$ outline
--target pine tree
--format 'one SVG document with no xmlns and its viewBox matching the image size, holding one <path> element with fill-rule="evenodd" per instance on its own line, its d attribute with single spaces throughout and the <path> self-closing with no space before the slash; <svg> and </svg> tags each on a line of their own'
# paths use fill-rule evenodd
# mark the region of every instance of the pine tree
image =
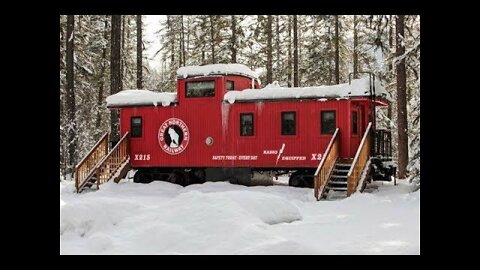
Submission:
<svg viewBox="0 0 480 270">
<path fill-rule="evenodd" d="M 100 66 L 101 64 L 101 69 L 98 81 L 99 83 L 98 88 L 97 111 L 96 122 L 95 127 L 96 125 L 97 130 L 101 130 L 102 116 L 102 107 L 104 103 L 104 90 L 106 73 L 105 73 L 108 62 L 107 59 L 107 51 L 108 45 L 107 47 L 108 35 L 108 20 L 106 15 L 104 21 L 104 28 L 103 35 L 104 43 L 102 43 L 102 54 L 101 61 Z M 100 137 L 102 132 L 97 132 L 95 140 L 98 140 Z"/>
<path fill-rule="evenodd" d="M 186 43 L 185 54 L 185 65 L 190 65 L 191 59 L 190 60 L 191 51 L 190 53 L 191 48 L 190 46 L 192 37 L 192 33 L 193 29 L 192 25 L 193 17 L 195 16 L 186 16 L 186 38 L 184 38 Z"/>
<path fill-rule="evenodd" d="M 184 16 L 182 15 L 179 16 L 180 28 L 180 66 L 185 66 L 186 64 L 186 57 L 185 38 L 184 20 Z"/>
<path fill-rule="evenodd" d="M 142 89 L 142 80 L 143 82 L 142 73 L 143 67 L 142 63 L 143 53 L 142 32 L 142 15 L 137 15 L 136 19 L 137 33 L 137 67 L 136 65 L 137 73 L 137 89 Z"/>
<path fill-rule="evenodd" d="M 121 89 L 121 67 L 120 63 L 121 53 L 121 28 L 122 20 L 121 15 L 112 15 L 111 18 L 112 29 L 111 30 L 111 60 L 110 67 L 111 89 L 110 94 L 112 95 L 118 93 Z M 112 142 L 112 146 L 119 141 L 119 116 L 117 110 L 111 110 L 111 114 L 110 141 Z"/>
<path fill-rule="evenodd" d="M 288 16 L 288 51 L 287 70 L 287 83 L 288 87 L 291 87 L 292 85 L 292 49 L 291 49 L 293 45 L 292 38 L 292 16 Z"/>
<path fill-rule="evenodd" d="M 280 27 L 280 16 L 278 15 L 276 16 L 275 17 L 275 48 L 276 56 L 275 63 L 273 67 L 273 74 L 276 81 L 281 81 L 282 77 L 281 73 L 282 71 L 282 66 L 281 59 L 280 54 L 281 56 L 280 39 L 280 34 L 281 36 Z"/>
<path fill-rule="evenodd" d="M 353 30 L 354 34 L 353 39 L 353 78 L 358 78 L 358 34 L 357 30 L 358 24 L 357 16 L 355 15 L 354 14 L 353 25 Z"/>
<path fill-rule="evenodd" d="M 340 83 L 340 72 L 339 67 L 340 63 L 339 54 L 339 20 L 338 15 L 334 15 L 335 21 L 335 65 L 335 83 L 338 84 Z"/>
<path fill-rule="evenodd" d="M 121 39 L 120 44 L 121 48 L 120 53 L 120 79 L 121 77 L 120 84 L 120 90 L 122 90 L 124 89 L 124 85 L 123 81 L 125 77 L 125 54 L 126 56 L 125 47 L 125 32 L 126 34 L 125 20 L 128 16 L 129 15 L 124 15 L 122 16 L 121 17 Z"/>
<path fill-rule="evenodd" d="M 231 40 L 230 44 L 231 56 L 231 62 L 233 63 L 237 63 L 237 45 L 236 47 L 237 39 L 237 20 L 235 15 L 231 15 Z"/>
<path fill-rule="evenodd" d="M 193 39 L 192 57 L 193 61 L 192 64 L 194 65 L 207 64 L 207 56 L 206 58 L 207 50 L 207 46 L 209 41 L 208 32 L 208 19 L 207 15 L 200 15 L 194 17 L 193 28 Z"/>
<path fill-rule="evenodd" d="M 299 86 L 298 69 L 298 41 L 297 34 L 298 36 L 297 21 L 297 15 L 293 15 L 293 49 L 294 47 L 293 54 L 293 63 L 294 87 L 298 87 Z"/>
<path fill-rule="evenodd" d="M 306 52 L 301 65 L 301 72 L 303 75 L 302 85 L 310 86 L 330 84 L 330 63 L 333 61 L 331 51 L 331 47 L 329 47 L 329 43 L 330 38 L 328 30 L 330 26 L 330 20 L 327 16 L 314 15 L 316 16 L 307 16 L 306 21 L 306 26 L 312 33 L 305 39 L 304 50 Z"/>
<path fill-rule="evenodd" d="M 210 37 L 211 55 L 211 63 L 214 64 L 216 63 L 215 52 L 215 44 L 216 46 L 215 37 L 215 31 L 216 21 L 215 23 L 216 16 L 214 15 L 209 15 L 210 29 Z"/>
<path fill-rule="evenodd" d="M 67 159 L 66 137 L 66 132 L 65 124 L 66 126 L 65 111 L 65 106 L 66 70 L 66 62 L 65 58 L 66 46 L 66 32 L 66 16 L 61 14 L 60 19 L 60 89 L 59 93 L 60 109 L 60 170 L 61 179 L 65 177 L 66 173 Z"/>
<path fill-rule="evenodd" d="M 406 82 L 408 97 L 408 125 L 409 147 L 409 163 L 407 167 L 408 173 L 410 177 L 410 181 L 414 183 L 415 187 L 414 190 L 419 189 L 420 187 L 420 105 L 420 35 L 419 16 L 411 15 L 405 17 L 405 47 L 406 45 L 405 59 L 407 80 Z"/>
<path fill-rule="evenodd" d="M 398 132 L 398 177 L 403 180 L 408 175 L 406 170 L 408 162 L 408 130 L 406 100 L 406 82 L 405 61 L 404 57 L 402 57 L 405 52 L 404 37 L 404 15 L 397 15 L 396 22 L 396 56 L 402 59 L 397 59 L 396 67 L 397 73 L 397 110 Z"/>
<path fill-rule="evenodd" d="M 247 27 L 249 34 L 247 39 L 248 49 L 245 55 L 246 59 L 246 63 L 252 70 L 256 70 L 258 74 L 261 81 L 267 81 L 267 69 L 268 61 L 267 56 L 268 52 L 267 30 L 266 32 L 267 24 L 267 16 L 261 15 L 256 15 L 258 16 L 252 17 Z"/>
<path fill-rule="evenodd" d="M 272 44 L 273 35 L 272 30 L 272 26 L 273 20 L 272 15 L 268 15 L 267 18 L 266 34 L 267 38 L 267 62 L 266 67 L 267 73 L 266 84 L 268 84 L 272 82 L 272 55 L 273 51 Z"/>
<path fill-rule="evenodd" d="M 74 30 L 75 26 L 74 15 L 67 15 L 66 42 L 66 61 L 67 97 L 66 95 L 67 103 L 67 112 L 69 124 L 68 127 L 68 172 L 69 174 L 73 175 L 74 167 L 76 164 L 76 150 L 77 146 L 76 127 L 76 109 L 75 96 L 74 73 L 74 43 L 75 35 Z"/>
<path fill-rule="evenodd" d="M 122 51 L 121 58 L 123 62 L 122 75 L 122 89 L 132 89 L 136 87 L 137 73 L 137 62 L 136 53 L 137 49 L 136 34 L 137 29 L 136 22 L 136 16 L 130 15 L 124 15 L 125 20 L 124 29 L 125 37 L 122 44 Z"/>
<path fill-rule="evenodd" d="M 333 74 L 334 72 L 332 67 L 333 55 L 334 57 L 333 49 L 331 33 L 331 23 L 328 23 L 327 26 L 327 33 L 326 37 L 327 41 L 327 50 L 326 48 L 328 55 L 328 83 L 329 85 L 332 84 L 333 80 Z M 328 20 L 330 21 L 330 17 L 332 16 L 328 16 Z"/>
</svg>

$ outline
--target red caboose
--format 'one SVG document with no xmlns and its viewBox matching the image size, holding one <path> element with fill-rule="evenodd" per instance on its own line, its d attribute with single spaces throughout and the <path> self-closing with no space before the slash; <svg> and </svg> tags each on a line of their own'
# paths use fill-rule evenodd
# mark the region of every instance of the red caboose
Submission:
<svg viewBox="0 0 480 270">
<path fill-rule="evenodd" d="M 348 177 L 356 173 L 358 178 L 364 172 L 386 181 L 394 172 L 394 168 L 383 166 L 385 161 L 390 159 L 391 153 L 389 132 L 375 130 L 375 106 L 388 106 L 388 97 L 383 87 L 371 77 L 353 80 L 349 83 L 330 86 L 287 88 L 272 84 L 261 89 L 256 74 L 242 64 L 218 64 L 201 66 L 183 67 L 177 71 L 177 93 L 161 93 L 144 90 L 127 90 L 107 98 L 107 107 L 120 110 L 120 134 L 124 148 L 124 157 L 117 161 L 137 170 L 133 181 L 145 183 L 155 180 L 163 180 L 184 185 L 209 181 L 227 180 L 244 184 L 248 184 L 252 177 L 277 175 L 291 173 L 289 185 L 314 187 L 321 193 L 329 189 L 344 190 L 356 188 L 358 183 L 349 184 Z M 372 166 L 368 162 L 377 164 Z"/>
</svg>

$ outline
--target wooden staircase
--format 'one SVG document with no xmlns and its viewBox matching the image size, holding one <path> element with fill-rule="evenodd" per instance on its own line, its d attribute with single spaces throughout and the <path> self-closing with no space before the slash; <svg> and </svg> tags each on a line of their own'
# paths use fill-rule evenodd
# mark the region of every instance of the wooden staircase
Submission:
<svg viewBox="0 0 480 270">
<path fill-rule="evenodd" d="M 372 124 L 370 121 L 353 160 L 343 159 L 339 159 L 339 141 L 338 137 L 339 129 L 337 128 L 323 156 L 324 157 L 320 163 L 314 175 L 314 195 L 317 200 L 324 199 L 326 198 L 329 191 L 332 190 L 345 193 L 347 197 L 356 192 L 360 183 L 360 193 L 365 188 L 364 181 L 370 167 L 369 165 L 371 145 L 371 130 Z"/>
<path fill-rule="evenodd" d="M 108 139 L 109 135 L 107 131 L 84 158 L 79 162 L 75 168 L 75 181 L 76 191 L 79 193 L 88 187 L 89 188 L 96 187 L 98 190 L 100 185 L 113 179 L 116 183 L 126 175 L 130 169 L 129 144 L 129 132 L 125 133 L 117 144 L 108 152 Z"/>
<path fill-rule="evenodd" d="M 347 190 L 347 182 L 348 184 L 347 177 L 348 173 L 351 167 L 351 160 L 338 160 L 335 164 L 335 165 L 330 176 L 327 186 L 325 189 L 325 195 L 331 190 L 335 191 L 346 192 Z"/>
</svg>

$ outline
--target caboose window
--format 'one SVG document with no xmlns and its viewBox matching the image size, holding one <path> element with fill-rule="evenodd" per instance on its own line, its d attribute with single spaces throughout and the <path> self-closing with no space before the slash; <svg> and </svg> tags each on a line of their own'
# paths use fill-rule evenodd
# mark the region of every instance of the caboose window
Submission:
<svg viewBox="0 0 480 270">
<path fill-rule="evenodd" d="M 296 135 L 296 112 L 282 112 L 281 117 L 282 115 L 282 121 L 281 134 L 284 135 Z"/>
<path fill-rule="evenodd" d="M 336 112 L 334 111 L 322 111 L 321 114 L 321 134 L 333 134 L 336 128 Z"/>
<path fill-rule="evenodd" d="M 131 129 L 130 134 L 131 132 L 131 137 L 142 137 L 142 118 L 140 117 L 131 117 Z"/>
<path fill-rule="evenodd" d="M 358 116 L 356 111 L 353 111 L 352 114 L 352 133 L 354 134 L 358 134 Z"/>
<path fill-rule="evenodd" d="M 212 97 L 215 95 L 214 88 L 214 81 L 195 81 L 193 82 L 186 82 L 186 97 Z"/>
<path fill-rule="evenodd" d="M 241 113 L 240 116 L 240 136 L 253 136 L 254 134 L 253 118 L 253 114 L 251 113 Z"/>
<path fill-rule="evenodd" d="M 234 81 L 227 80 L 226 85 L 226 90 L 234 90 Z"/>
</svg>

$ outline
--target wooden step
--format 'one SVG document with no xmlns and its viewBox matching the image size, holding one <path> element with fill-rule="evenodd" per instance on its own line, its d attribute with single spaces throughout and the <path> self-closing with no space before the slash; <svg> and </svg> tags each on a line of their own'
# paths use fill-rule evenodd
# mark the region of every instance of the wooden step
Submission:
<svg viewBox="0 0 480 270">
<path fill-rule="evenodd" d="M 347 187 L 330 187 L 330 190 L 339 191 L 347 191 Z"/>
<path fill-rule="evenodd" d="M 329 181 L 329 184 L 334 184 L 338 185 L 342 184 L 343 185 L 347 185 L 347 181 Z"/>
<path fill-rule="evenodd" d="M 351 164 L 345 163 L 336 163 L 335 166 L 338 167 L 346 167 L 350 168 L 351 166 Z"/>
<path fill-rule="evenodd" d="M 353 162 L 353 158 L 340 158 L 336 161 L 339 163 L 346 164 L 351 164 Z"/>
<path fill-rule="evenodd" d="M 347 175 L 340 175 L 332 174 L 330 178 L 330 179 L 337 178 L 343 179 L 347 179 Z"/>
<path fill-rule="evenodd" d="M 332 172 L 333 175 L 337 175 L 346 176 L 348 175 L 349 170 L 337 169 L 333 169 Z"/>
</svg>

